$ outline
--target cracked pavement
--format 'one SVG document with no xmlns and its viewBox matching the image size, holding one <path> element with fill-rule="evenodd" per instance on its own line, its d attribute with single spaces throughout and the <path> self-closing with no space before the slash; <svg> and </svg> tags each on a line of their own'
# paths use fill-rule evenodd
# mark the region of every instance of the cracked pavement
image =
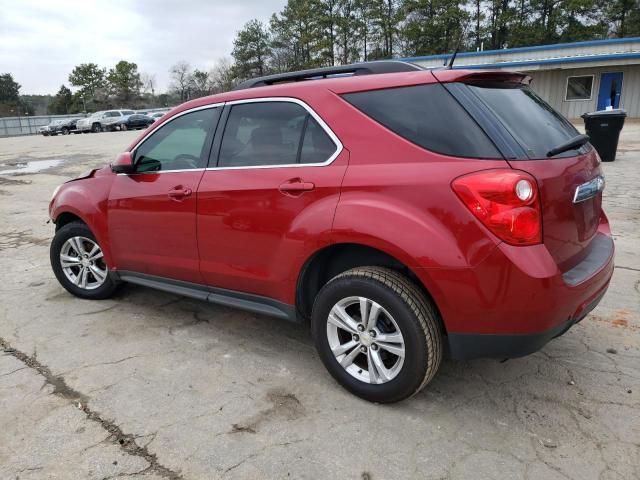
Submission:
<svg viewBox="0 0 640 480">
<path fill-rule="evenodd" d="M 383 406 L 366 403 L 342 390 L 325 371 L 314 350 L 307 327 L 128 285 L 111 300 L 94 302 L 74 298 L 59 286 L 49 266 L 48 245 L 54 229 L 47 221 L 47 203 L 57 184 L 114 158 L 137 133 L 132 132 L 0 139 L 0 479 L 105 479 L 129 477 L 147 479 L 289 478 L 402 479 L 640 479 L 640 192 L 640 123 L 628 123 L 623 130 L 617 161 L 603 165 L 607 181 L 604 201 L 617 244 L 616 270 L 609 290 L 601 305 L 581 323 L 534 355 L 501 363 L 496 361 L 444 362 L 434 381 L 420 394 L 400 404 Z M 41 159 L 63 159 L 61 164 L 37 174 L 3 175 L 1 170 L 16 168 L 14 164 Z"/>
</svg>

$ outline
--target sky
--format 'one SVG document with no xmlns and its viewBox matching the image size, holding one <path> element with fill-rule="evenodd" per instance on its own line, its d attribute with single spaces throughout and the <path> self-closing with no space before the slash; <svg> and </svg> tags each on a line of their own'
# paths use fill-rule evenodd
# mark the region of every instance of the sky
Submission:
<svg viewBox="0 0 640 480">
<path fill-rule="evenodd" d="M 286 0 L 84 0 L 80 1 L 68 0 L 0 0 L 0 73 L 12 73 L 15 81 L 22 85 L 20 94 L 55 94 L 63 83 L 68 86 L 68 76 L 73 67 L 81 63 L 95 62 L 102 67 L 111 68 L 120 60 L 136 62 L 139 72 L 155 75 L 156 92 L 166 91 L 170 82 L 168 68 L 180 61 L 185 61 L 196 68 L 208 70 L 221 58 L 230 56 L 236 32 L 253 17 L 267 22 L 272 13 L 282 10 Z"/>
</svg>

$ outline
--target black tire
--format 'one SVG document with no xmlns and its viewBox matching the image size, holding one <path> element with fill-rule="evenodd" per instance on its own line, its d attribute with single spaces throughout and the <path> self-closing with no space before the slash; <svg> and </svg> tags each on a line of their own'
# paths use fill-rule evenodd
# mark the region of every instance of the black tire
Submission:
<svg viewBox="0 0 640 480">
<path fill-rule="evenodd" d="M 380 267 L 359 267 L 347 271 L 333 278 L 321 289 L 314 303 L 311 324 L 315 344 L 322 361 L 332 376 L 350 392 L 366 400 L 381 403 L 397 402 L 418 393 L 433 377 L 437 371 L 441 362 L 443 350 L 443 334 L 435 307 L 423 292 L 405 276 L 393 270 Z M 341 366 L 331 350 L 327 334 L 328 317 L 331 310 L 340 300 L 353 296 L 363 296 L 376 302 L 392 315 L 404 339 L 405 354 L 403 364 L 396 376 L 385 383 L 371 384 L 356 378 L 350 374 Z"/>
<path fill-rule="evenodd" d="M 69 129 L 65 127 L 61 130 L 62 135 L 68 135 L 69 133 Z"/>
<path fill-rule="evenodd" d="M 65 274 L 61 265 L 60 254 L 65 242 L 72 237 L 84 237 L 98 243 L 95 237 L 86 224 L 79 222 L 71 222 L 60 228 L 55 234 L 50 247 L 50 262 L 55 275 L 60 284 L 68 291 L 79 298 L 96 300 L 110 298 L 118 287 L 118 283 L 109 275 L 107 274 L 105 281 L 97 288 L 90 290 L 81 288 L 73 283 Z"/>
<path fill-rule="evenodd" d="M 91 131 L 94 133 L 99 133 L 103 131 L 103 129 L 100 123 L 93 123 Z"/>
<path fill-rule="evenodd" d="M 120 130 L 122 131 L 126 131 L 128 128 L 127 129 L 127 125 L 128 124 L 124 123 L 120 126 Z"/>
</svg>

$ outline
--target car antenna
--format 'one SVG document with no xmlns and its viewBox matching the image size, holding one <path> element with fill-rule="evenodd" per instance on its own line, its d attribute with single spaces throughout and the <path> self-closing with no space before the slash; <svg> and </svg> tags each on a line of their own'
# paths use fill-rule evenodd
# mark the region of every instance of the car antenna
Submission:
<svg viewBox="0 0 640 480">
<path fill-rule="evenodd" d="M 466 22 L 460 33 L 456 47 L 446 68 L 447 69 L 452 69 L 453 67 L 454 62 L 459 51 L 463 38 L 465 38 L 466 34 L 467 27 L 467 23 Z"/>
</svg>

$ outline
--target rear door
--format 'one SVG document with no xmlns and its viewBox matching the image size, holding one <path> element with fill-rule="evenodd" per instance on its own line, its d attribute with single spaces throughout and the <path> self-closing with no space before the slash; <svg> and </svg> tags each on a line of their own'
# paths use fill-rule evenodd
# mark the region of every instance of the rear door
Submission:
<svg viewBox="0 0 640 480">
<path fill-rule="evenodd" d="M 540 191 L 542 205 L 543 239 L 545 245 L 562 271 L 570 269 L 585 256 L 589 245 L 597 230 L 601 216 L 602 193 L 599 179 L 602 175 L 599 159 L 595 151 L 589 144 L 549 157 L 547 152 L 579 134 L 575 127 L 533 92 L 528 86 L 511 82 L 491 81 L 490 77 L 479 81 L 472 81 L 461 87 L 447 87 L 458 94 L 455 89 L 465 89 L 487 116 L 481 122 L 492 122 L 491 128 L 499 127 L 512 141 L 513 147 L 507 158 L 512 168 L 526 171 L 536 178 Z M 576 189 L 590 182 L 598 187 L 589 198 L 576 199 Z"/>
<path fill-rule="evenodd" d="M 203 279 L 211 286 L 257 294 L 287 301 L 284 284 L 292 280 L 292 264 L 303 261 L 306 253 L 319 247 L 323 240 L 323 234 L 330 231 L 342 180 L 348 161 L 348 155 L 337 138 L 323 121 L 303 103 L 293 99 L 273 98 L 229 103 L 219 129 L 210 166 L 203 176 L 198 193 L 197 231 Z"/>
</svg>

